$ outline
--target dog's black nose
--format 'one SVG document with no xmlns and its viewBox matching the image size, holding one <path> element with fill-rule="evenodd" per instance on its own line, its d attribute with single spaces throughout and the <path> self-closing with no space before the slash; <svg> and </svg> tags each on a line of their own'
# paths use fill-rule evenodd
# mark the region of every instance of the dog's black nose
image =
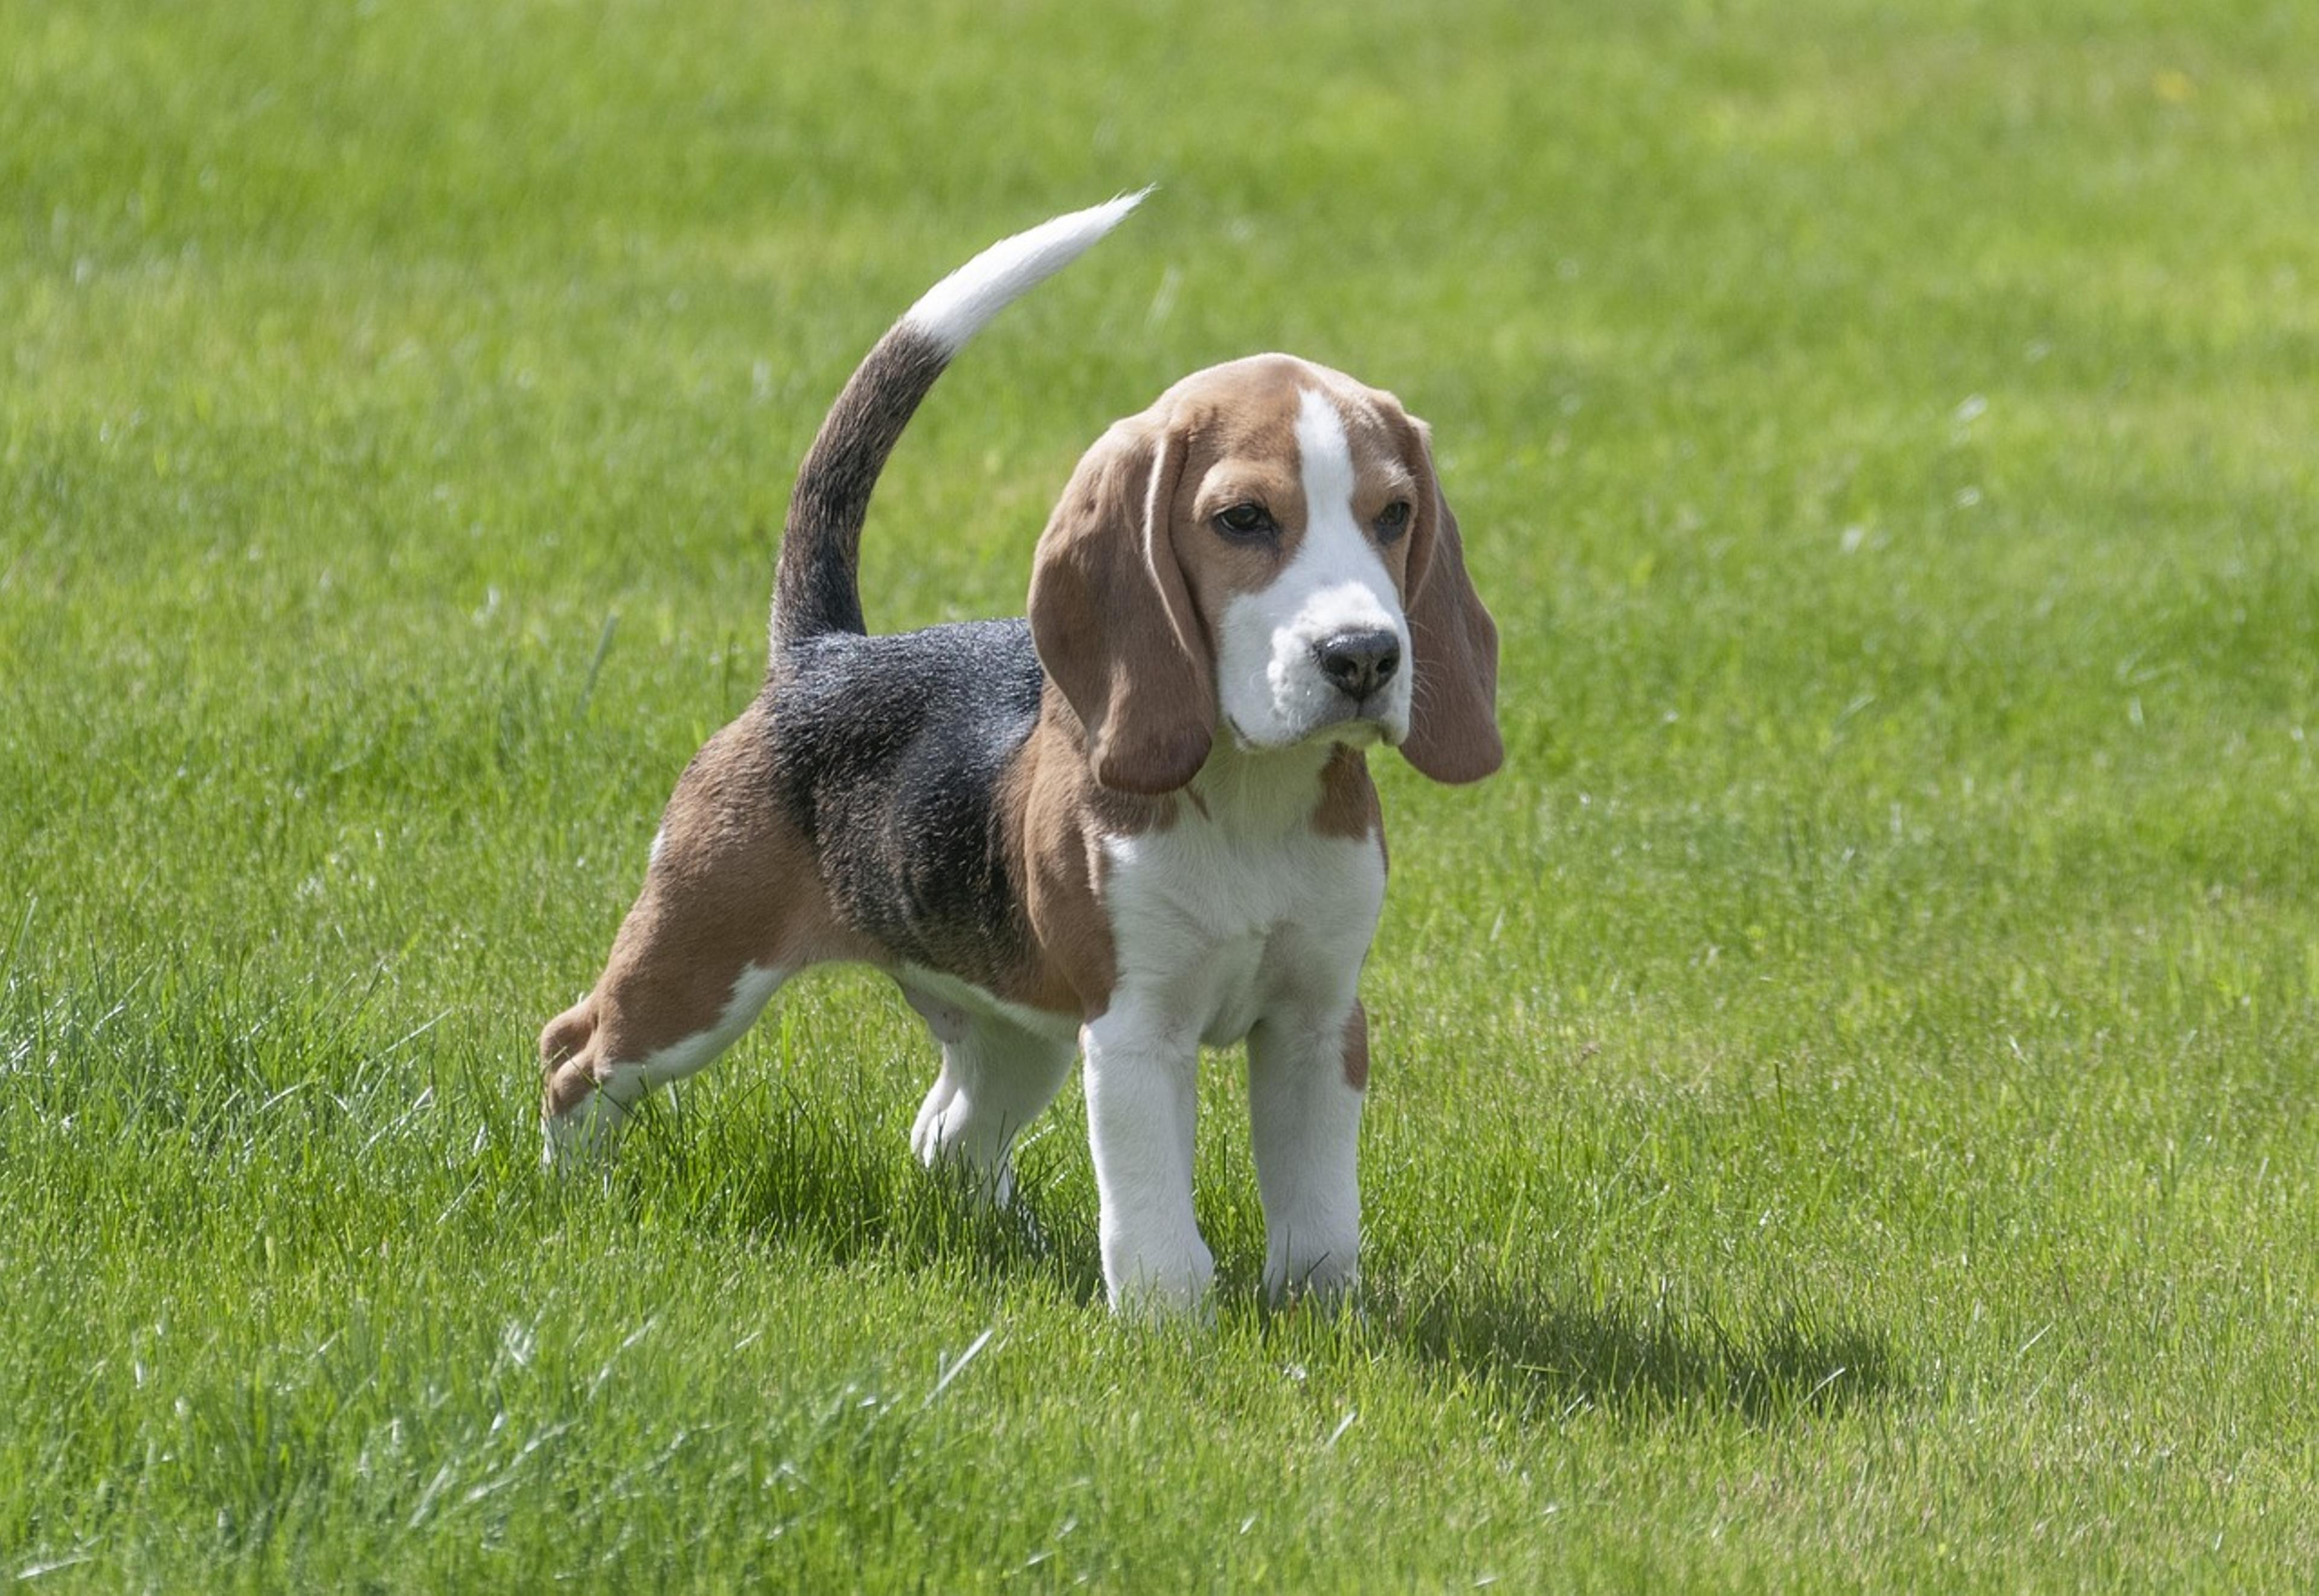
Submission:
<svg viewBox="0 0 2319 1596">
<path fill-rule="evenodd" d="M 1394 634 L 1384 629 L 1338 634 L 1313 645 L 1322 672 L 1332 683 L 1358 702 L 1383 688 L 1394 676 L 1401 661 L 1400 645 Z"/>
</svg>

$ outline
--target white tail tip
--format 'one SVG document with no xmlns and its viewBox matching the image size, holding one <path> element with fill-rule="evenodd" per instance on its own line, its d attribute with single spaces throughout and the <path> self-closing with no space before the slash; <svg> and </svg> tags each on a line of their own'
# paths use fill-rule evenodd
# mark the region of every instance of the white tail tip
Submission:
<svg viewBox="0 0 2319 1596">
<path fill-rule="evenodd" d="M 1078 257 L 1121 221 L 1151 190 L 1147 188 L 1094 207 L 1060 216 L 992 245 L 928 290 L 905 315 L 902 321 L 940 344 L 946 354 L 954 354 L 1004 308 Z"/>
</svg>

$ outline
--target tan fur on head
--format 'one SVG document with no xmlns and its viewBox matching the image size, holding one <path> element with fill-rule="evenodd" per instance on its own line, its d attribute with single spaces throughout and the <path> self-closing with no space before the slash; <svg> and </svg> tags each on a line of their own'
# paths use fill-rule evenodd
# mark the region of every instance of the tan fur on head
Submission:
<svg viewBox="0 0 2319 1596">
<path fill-rule="evenodd" d="M 1414 699 L 1402 752 L 1421 773 L 1446 783 L 1475 780 L 1499 768 L 1503 752 L 1494 718 L 1497 633 L 1466 571 L 1457 524 L 1440 489 L 1428 429 L 1390 394 L 1290 356 L 1258 356 L 1184 378 L 1142 414 L 1117 423 L 1084 456 L 1041 538 L 1027 609 L 1042 662 L 1085 728 L 1090 767 L 1098 782 L 1115 790 L 1154 795 L 1181 789 L 1201 770 L 1219 729 L 1217 670 L 1223 613 L 1234 599 L 1261 590 L 1287 565 L 1313 514 L 1299 473 L 1299 406 L 1316 391 L 1336 408 L 1364 500 L 1398 492 L 1413 505 L 1408 536 L 1373 550 L 1408 625 Z M 1266 501 L 1280 519 L 1280 541 L 1268 554 L 1223 542 L 1209 523 L 1219 511 L 1245 499 Z"/>
</svg>

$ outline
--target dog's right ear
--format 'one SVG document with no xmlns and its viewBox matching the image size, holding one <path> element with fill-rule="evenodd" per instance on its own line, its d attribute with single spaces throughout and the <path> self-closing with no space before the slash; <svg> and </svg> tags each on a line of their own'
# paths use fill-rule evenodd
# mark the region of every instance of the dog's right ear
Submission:
<svg viewBox="0 0 2319 1596">
<path fill-rule="evenodd" d="M 1038 656 L 1085 727 L 1092 773 L 1105 787 L 1143 794 L 1167 793 L 1187 785 L 1205 762 L 1215 731 L 1215 693 L 1207 647 L 1174 544 L 1174 506 L 1187 451 L 1185 442 L 1153 418 L 1142 417 L 1115 424 L 1083 457 L 1042 535 L 1033 564 L 1028 613 Z"/>
</svg>

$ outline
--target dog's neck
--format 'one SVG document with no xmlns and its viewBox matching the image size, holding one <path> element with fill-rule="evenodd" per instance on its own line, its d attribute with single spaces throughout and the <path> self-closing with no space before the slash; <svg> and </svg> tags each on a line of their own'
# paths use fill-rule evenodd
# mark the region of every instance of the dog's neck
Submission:
<svg viewBox="0 0 2319 1596">
<path fill-rule="evenodd" d="M 1284 749 L 1244 748 L 1227 737 L 1219 738 L 1198 774 L 1176 796 L 1187 809 L 1211 824 L 1246 836 L 1277 834 L 1292 827 L 1309 825 L 1321 794 L 1322 773 L 1340 745 L 1332 740 L 1316 739 Z"/>
</svg>

